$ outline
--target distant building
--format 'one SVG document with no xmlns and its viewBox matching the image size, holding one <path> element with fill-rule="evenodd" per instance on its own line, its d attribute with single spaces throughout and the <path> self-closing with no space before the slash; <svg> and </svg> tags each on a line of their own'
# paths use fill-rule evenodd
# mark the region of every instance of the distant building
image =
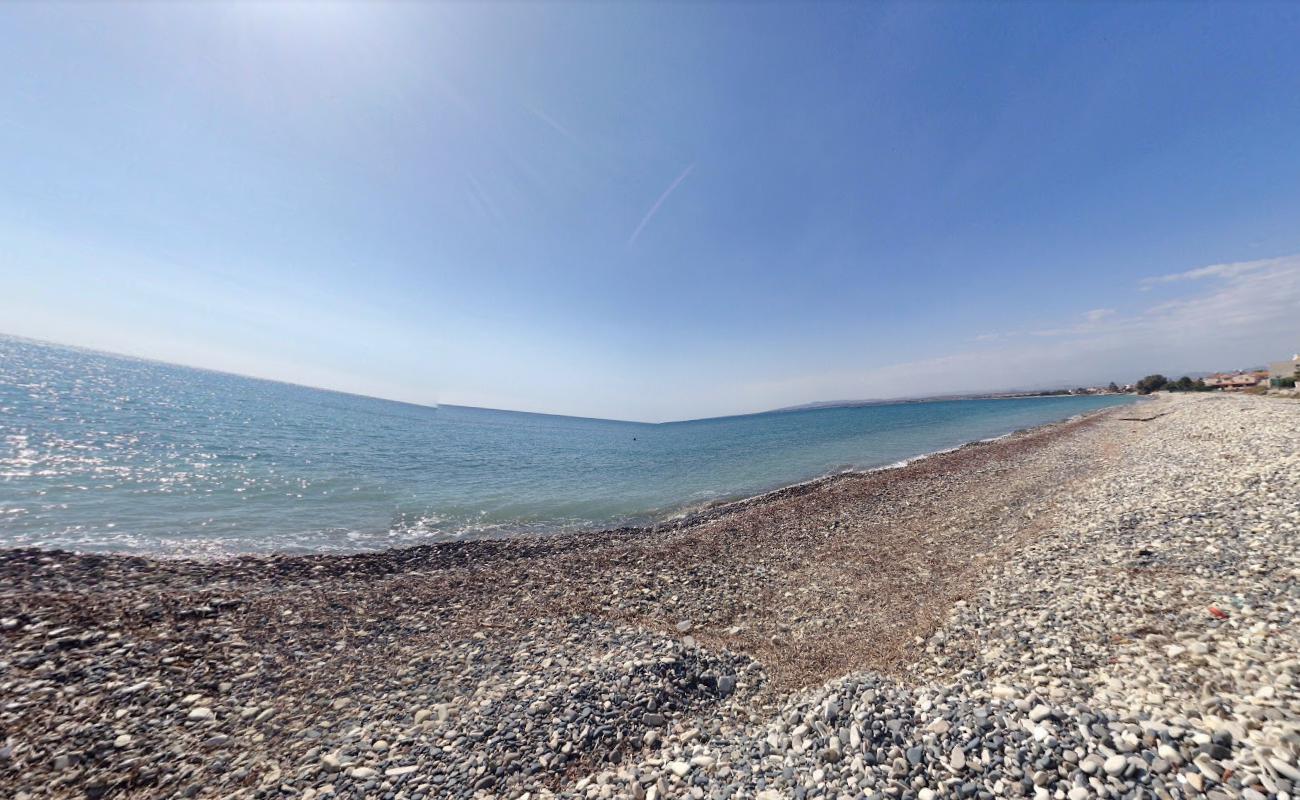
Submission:
<svg viewBox="0 0 1300 800">
<path fill-rule="evenodd" d="M 1288 378 L 1294 380 L 1300 377 L 1300 354 L 1296 354 L 1290 360 L 1270 363 L 1268 378 L 1270 386 L 1277 387 L 1282 386 L 1281 381 Z"/>
<path fill-rule="evenodd" d="M 1238 390 L 1255 387 L 1261 383 L 1262 378 L 1260 373 L 1236 372 L 1238 373 L 1221 373 L 1208 376 L 1202 380 L 1207 387 L 1223 390 Z"/>
</svg>

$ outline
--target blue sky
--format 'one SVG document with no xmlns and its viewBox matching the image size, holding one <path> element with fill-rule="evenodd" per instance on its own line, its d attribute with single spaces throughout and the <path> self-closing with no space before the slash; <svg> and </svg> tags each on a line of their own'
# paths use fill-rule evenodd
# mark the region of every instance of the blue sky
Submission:
<svg viewBox="0 0 1300 800">
<path fill-rule="evenodd" d="M 0 25 L 0 332 L 400 399 L 651 420 L 736 413 L 810 401 L 1103 381 L 1264 363 L 1300 349 L 1300 5 L 1237 4 L 477 5 L 103 4 L 5 4 Z"/>
</svg>

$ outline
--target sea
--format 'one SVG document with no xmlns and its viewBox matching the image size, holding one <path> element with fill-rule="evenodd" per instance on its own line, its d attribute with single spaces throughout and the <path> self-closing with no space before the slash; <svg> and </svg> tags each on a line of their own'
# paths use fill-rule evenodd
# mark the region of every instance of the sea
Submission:
<svg viewBox="0 0 1300 800">
<path fill-rule="evenodd" d="M 721 503 L 834 473 L 885 467 L 978 440 L 1132 401 L 1128 396 L 1077 396 L 929 401 L 811 409 L 656 424 L 591 419 L 464 407 L 415 405 L 16 339 L 0 337 L 0 546 L 201 557 L 251 553 L 357 552 L 464 538 L 655 525 Z"/>
</svg>

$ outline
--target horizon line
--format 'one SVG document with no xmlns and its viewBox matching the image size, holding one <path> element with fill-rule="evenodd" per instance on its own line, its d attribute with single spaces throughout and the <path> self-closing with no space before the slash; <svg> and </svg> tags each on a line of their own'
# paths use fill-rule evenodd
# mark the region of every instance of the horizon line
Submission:
<svg viewBox="0 0 1300 800">
<path fill-rule="evenodd" d="M 312 390 L 433 410 L 446 407 L 616 423 L 642 425 L 664 425 L 729 419 L 778 413 L 794 413 L 847 407 L 912 402 L 933 402 L 967 399 L 984 399 L 1002 395 L 1054 391 L 1056 389 L 995 389 L 954 393 L 949 395 L 904 396 L 854 400 L 816 401 L 755 411 L 671 420 L 651 421 L 588 416 L 584 415 L 437 402 L 430 404 L 307 384 L 276 378 L 270 378 L 157 358 L 14 334 L 0 331 L 0 337 L 33 344 L 86 352 L 97 355 L 144 362 Z"/>
</svg>

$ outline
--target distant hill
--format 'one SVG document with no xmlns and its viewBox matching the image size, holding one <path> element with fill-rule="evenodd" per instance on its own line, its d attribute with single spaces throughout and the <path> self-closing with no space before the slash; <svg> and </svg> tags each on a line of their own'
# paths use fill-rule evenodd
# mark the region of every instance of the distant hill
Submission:
<svg viewBox="0 0 1300 800">
<path fill-rule="evenodd" d="M 820 401 L 772 409 L 770 413 L 837 408 L 845 408 L 951 400 L 994 399 L 1056 395 L 1070 390 L 1063 386 L 1051 389 L 1015 389 L 996 392 L 962 393 L 909 397 L 905 398 Z"/>
<path fill-rule="evenodd" d="M 1056 383 L 1032 388 L 1019 388 L 988 392 L 961 393 L 885 399 L 871 399 L 819 401 L 773 409 L 769 413 L 837 408 L 846 408 L 892 404 L 924 402 L 946 400 L 991 399 L 1056 395 L 1077 388 L 1079 384 Z M 1268 367 L 1256 366 L 1214 371 L 1168 371 L 1160 373 L 1173 380 L 1186 376 L 1194 380 L 1218 374 L 1264 371 Z M 1135 377 L 1128 381 L 1118 383 L 1134 382 L 1139 378 Z"/>
</svg>

